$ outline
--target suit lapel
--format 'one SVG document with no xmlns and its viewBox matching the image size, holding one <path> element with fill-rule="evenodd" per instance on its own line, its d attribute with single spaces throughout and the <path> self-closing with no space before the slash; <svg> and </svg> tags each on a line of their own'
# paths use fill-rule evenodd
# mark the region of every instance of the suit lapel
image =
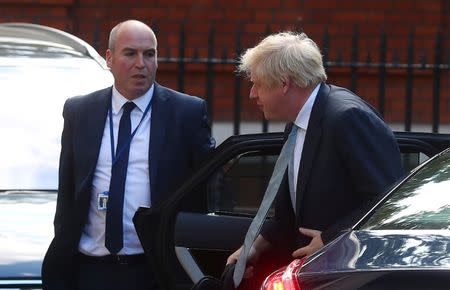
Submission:
<svg viewBox="0 0 450 290">
<path fill-rule="evenodd" d="M 170 114 L 168 101 L 168 96 L 162 87 L 155 82 L 154 93 L 152 99 L 151 127 L 150 132 L 149 157 L 150 179 L 152 205 L 157 199 L 155 195 L 158 194 L 156 188 L 159 158 L 160 158 L 166 134 L 166 126 L 168 124 Z"/>
<path fill-rule="evenodd" d="M 296 201 L 296 212 L 299 214 L 304 194 L 314 159 L 316 155 L 322 132 L 321 122 L 322 116 L 323 118 L 325 104 L 330 90 L 327 84 L 322 84 L 316 97 L 311 113 L 305 138 L 298 175 Z"/>
</svg>

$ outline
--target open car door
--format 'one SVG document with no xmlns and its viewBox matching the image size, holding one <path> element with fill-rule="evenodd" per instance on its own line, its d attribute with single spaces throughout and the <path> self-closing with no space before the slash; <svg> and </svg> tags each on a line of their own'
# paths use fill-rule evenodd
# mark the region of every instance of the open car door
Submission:
<svg viewBox="0 0 450 290">
<path fill-rule="evenodd" d="M 283 133 L 264 133 L 230 137 L 217 148 L 203 165 L 175 192 L 164 202 L 158 206 L 149 208 L 140 208 L 134 218 L 136 228 L 146 253 L 153 264 L 157 279 L 162 290 L 189 289 L 205 276 L 220 278 L 228 256 L 242 245 L 248 227 L 260 204 L 276 160 L 283 144 Z M 401 152 L 404 169 L 408 172 L 427 159 L 450 146 L 450 134 L 395 132 Z M 274 211 L 268 215 L 268 223 Z M 195 206 L 191 206 L 195 200 Z"/>
</svg>

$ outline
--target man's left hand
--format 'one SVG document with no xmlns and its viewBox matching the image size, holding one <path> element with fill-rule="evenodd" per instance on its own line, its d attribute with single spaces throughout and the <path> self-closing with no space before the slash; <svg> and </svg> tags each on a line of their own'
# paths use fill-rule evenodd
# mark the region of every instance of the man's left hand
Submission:
<svg viewBox="0 0 450 290">
<path fill-rule="evenodd" d="M 304 256 L 308 256 L 325 245 L 324 244 L 321 237 L 321 231 L 310 229 L 303 228 L 299 228 L 300 233 L 304 235 L 308 236 L 312 238 L 311 242 L 306 246 L 298 249 L 291 254 L 295 258 L 300 258 Z"/>
</svg>

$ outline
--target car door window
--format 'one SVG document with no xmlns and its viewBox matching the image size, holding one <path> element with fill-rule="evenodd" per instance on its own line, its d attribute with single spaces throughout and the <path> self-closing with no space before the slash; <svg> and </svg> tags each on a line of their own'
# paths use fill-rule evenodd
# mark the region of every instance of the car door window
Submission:
<svg viewBox="0 0 450 290">
<path fill-rule="evenodd" d="M 256 151 L 248 152 L 235 156 L 212 173 L 207 182 L 207 189 L 208 211 L 209 213 L 251 216 L 255 215 L 262 199 L 276 161 L 278 157 L 278 152 L 260 150 Z M 401 157 L 404 170 L 407 173 L 429 158 L 426 154 L 416 151 L 402 152 Z M 269 212 L 269 216 L 273 216 L 273 209 Z"/>
<path fill-rule="evenodd" d="M 217 169 L 208 180 L 207 193 L 208 191 L 208 212 L 215 213 L 254 216 L 263 197 L 266 187 L 271 175 L 278 156 L 276 153 L 258 151 L 256 152 L 249 152 L 235 157 Z"/>
</svg>

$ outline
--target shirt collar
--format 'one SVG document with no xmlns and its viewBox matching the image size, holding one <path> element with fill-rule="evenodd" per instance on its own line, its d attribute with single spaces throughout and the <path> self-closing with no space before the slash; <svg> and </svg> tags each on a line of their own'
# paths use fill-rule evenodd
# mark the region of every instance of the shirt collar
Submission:
<svg viewBox="0 0 450 290">
<path fill-rule="evenodd" d="M 117 89 L 114 84 L 113 86 L 112 97 L 112 112 L 114 115 L 118 114 L 120 110 L 125 103 L 129 101 L 129 100 L 124 97 Z M 148 91 L 143 95 L 133 100 L 133 101 L 136 105 L 141 111 L 142 112 L 144 112 L 147 106 L 151 100 L 153 96 L 154 88 L 154 84 L 152 84 L 152 85 Z"/>
<path fill-rule="evenodd" d="M 319 83 L 314 89 L 303 106 L 298 114 L 296 119 L 294 123 L 295 125 L 304 130 L 306 130 L 308 126 L 309 121 L 312 109 L 313 106 L 321 84 Z"/>
</svg>

